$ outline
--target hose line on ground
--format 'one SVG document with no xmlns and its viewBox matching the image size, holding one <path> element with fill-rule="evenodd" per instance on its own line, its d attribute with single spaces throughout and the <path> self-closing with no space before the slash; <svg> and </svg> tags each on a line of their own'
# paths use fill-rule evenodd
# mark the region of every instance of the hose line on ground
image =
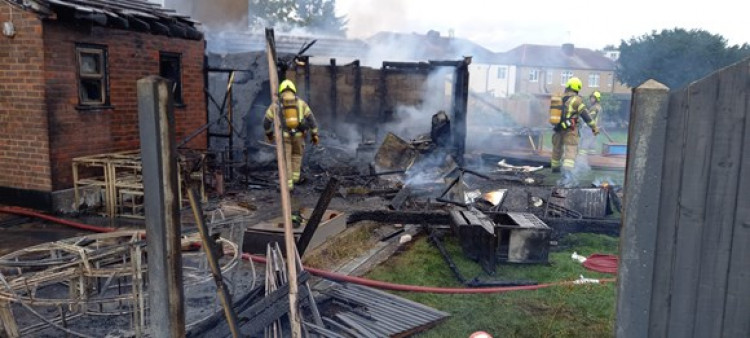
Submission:
<svg viewBox="0 0 750 338">
<path fill-rule="evenodd" d="M 374 280 L 360 277 L 350 276 L 314 268 L 304 267 L 305 270 L 316 276 L 327 279 L 340 282 L 346 282 L 371 287 L 384 290 L 410 292 L 423 293 L 446 294 L 479 294 L 502 293 L 515 291 L 532 290 L 536 290 L 554 286 L 560 286 L 586 284 L 591 282 L 583 283 L 579 280 L 548 283 L 535 285 L 500 287 L 485 287 L 479 288 L 465 287 L 455 288 L 422 286 L 392 283 Z M 30 210 L 14 207 L 0 207 L 0 212 L 39 218 L 60 224 L 94 232 L 111 232 L 116 231 L 119 229 L 88 225 L 51 216 Z M 242 258 L 246 260 L 251 260 L 255 262 L 262 263 L 266 262 L 265 258 L 246 253 L 242 253 Z M 615 278 L 598 280 L 598 284 L 602 284 L 614 282 Z"/>
</svg>

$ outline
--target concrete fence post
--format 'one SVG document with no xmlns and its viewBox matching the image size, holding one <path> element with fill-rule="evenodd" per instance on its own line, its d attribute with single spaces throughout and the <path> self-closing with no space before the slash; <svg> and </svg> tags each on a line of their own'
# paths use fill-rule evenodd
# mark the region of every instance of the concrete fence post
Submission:
<svg viewBox="0 0 750 338">
<path fill-rule="evenodd" d="M 180 234 L 179 200 L 176 146 L 174 142 L 175 128 L 172 97 L 168 80 L 155 76 L 151 76 L 137 81 L 137 94 L 144 194 L 148 260 L 148 286 L 150 309 L 150 336 L 155 337 L 174 338 L 185 337 L 185 317 L 184 310 Z"/>
<path fill-rule="evenodd" d="M 617 287 L 617 314 L 615 331 L 618 338 L 648 337 L 648 328 L 652 282 L 659 212 L 659 206 L 668 114 L 669 88 L 654 80 L 650 80 L 633 90 L 629 130 L 628 149 L 625 183 L 625 198 L 622 216 L 622 224 L 620 244 L 620 258 Z"/>
</svg>

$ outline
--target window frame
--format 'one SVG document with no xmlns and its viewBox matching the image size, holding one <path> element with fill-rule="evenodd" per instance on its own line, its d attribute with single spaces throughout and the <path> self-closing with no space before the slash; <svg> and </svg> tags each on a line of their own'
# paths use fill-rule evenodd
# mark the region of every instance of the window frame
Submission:
<svg viewBox="0 0 750 338">
<path fill-rule="evenodd" d="M 592 88 L 598 88 L 600 87 L 600 83 L 601 77 L 599 73 L 590 73 L 588 79 L 588 86 Z M 597 81 L 592 81 L 593 78 L 597 79 L 595 80 Z"/>
<path fill-rule="evenodd" d="M 567 81 L 574 77 L 574 72 L 570 70 L 563 70 L 565 71 L 561 71 L 561 82 L 561 86 L 565 86 L 567 85 Z"/>
<path fill-rule="evenodd" d="M 183 92 L 183 80 L 182 53 L 173 52 L 165 51 L 159 51 L 159 75 L 162 77 L 175 82 L 175 80 L 171 78 L 167 78 L 162 72 L 162 64 L 166 61 L 176 61 L 178 73 L 178 77 L 176 82 L 177 86 L 175 91 L 173 93 L 173 102 L 175 107 L 185 107 Z"/>
<path fill-rule="evenodd" d="M 539 73 L 540 73 L 539 69 L 530 69 L 529 72 L 529 79 L 528 77 L 529 82 L 538 82 L 539 80 Z"/>
<path fill-rule="evenodd" d="M 507 67 L 503 66 L 498 66 L 497 77 L 497 79 L 501 79 L 502 80 L 507 79 Z"/>
<path fill-rule="evenodd" d="M 94 44 L 76 43 L 75 47 L 77 88 L 78 104 L 78 108 L 85 109 L 97 109 L 110 107 L 109 69 L 108 58 L 108 53 L 107 46 Z M 99 81 L 101 100 L 86 100 L 83 94 L 83 81 Z M 98 55 L 99 73 L 83 73 L 83 54 L 91 54 Z"/>
<path fill-rule="evenodd" d="M 546 73 L 546 84 L 549 85 L 553 84 L 553 82 L 554 72 L 551 70 L 547 70 Z"/>
</svg>

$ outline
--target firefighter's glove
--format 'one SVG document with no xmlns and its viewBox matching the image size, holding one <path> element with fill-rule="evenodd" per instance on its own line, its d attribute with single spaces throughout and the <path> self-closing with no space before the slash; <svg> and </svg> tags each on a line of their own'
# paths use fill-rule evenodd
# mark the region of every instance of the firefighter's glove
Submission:
<svg viewBox="0 0 750 338">
<path fill-rule="evenodd" d="M 274 143 L 274 137 L 273 133 L 266 133 L 266 141 L 269 143 Z"/>
<path fill-rule="evenodd" d="M 317 146 L 319 143 L 319 135 L 317 134 L 312 134 L 311 136 L 311 140 L 313 144 Z"/>
<path fill-rule="evenodd" d="M 591 126 L 592 131 L 595 136 L 598 136 L 600 132 L 598 126 L 594 125 L 595 126 Z"/>
</svg>

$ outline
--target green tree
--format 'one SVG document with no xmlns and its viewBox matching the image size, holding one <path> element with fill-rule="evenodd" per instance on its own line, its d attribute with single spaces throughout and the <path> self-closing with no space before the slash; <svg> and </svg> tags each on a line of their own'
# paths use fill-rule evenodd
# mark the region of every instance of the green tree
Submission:
<svg viewBox="0 0 750 338">
<path fill-rule="evenodd" d="M 335 0 L 249 0 L 250 21 L 250 26 L 254 28 L 261 28 L 267 26 L 272 26 L 281 31 L 288 31 L 297 27 L 307 29 L 313 33 L 337 36 L 344 36 L 346 32 L 347 19 L 335 15 Z"/>
<path fill-rule="evenodd" d="M 697 80 L 718 69 L 736 62 L 750 54 L 750 46 L 746 43 L 742 45 L 728 46 L 727 40 L 720 35 L 712 34 L 706 31 L 694 29 L 689 31 L 681 28 L 675 28 L 670 30 L 654 31 L 650 34 L 632 38 L 628 41 L 622 40 L 620 46 L 620 55 L 616 72 L 618 77 L 625 84 L 632 87 L 638 86 L 649 79 L 654 79 L 673 89 L 677 89 Z"/>
</svg>

